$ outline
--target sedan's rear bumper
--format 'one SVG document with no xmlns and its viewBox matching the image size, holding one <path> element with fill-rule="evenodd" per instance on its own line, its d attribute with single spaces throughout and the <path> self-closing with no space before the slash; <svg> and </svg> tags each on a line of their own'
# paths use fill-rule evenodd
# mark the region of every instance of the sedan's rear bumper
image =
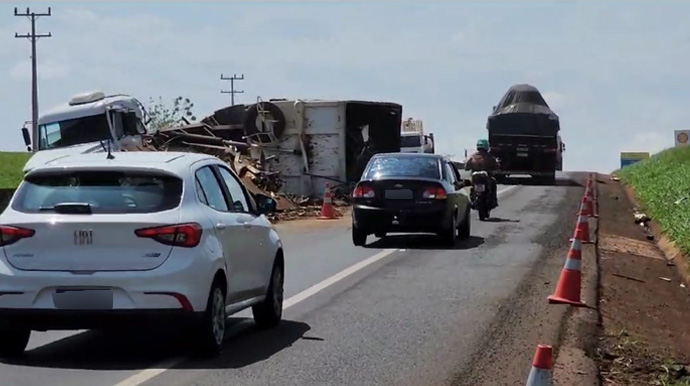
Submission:
<svg viewBox="0 0 690 386">
<path fill-rule="evenodd" d="M 435 233 L 442 231 L 449 223 L 452 212 L 447 210 L 445 206 L 432 208 L 414 207 L 399 209 L 379 208 L 363 205 L 356 205 L 352 208 L 353 224 L 367 233 L 386 232 Z M 397 218 L 397 222 L 393 221 Z"/>
</svg>

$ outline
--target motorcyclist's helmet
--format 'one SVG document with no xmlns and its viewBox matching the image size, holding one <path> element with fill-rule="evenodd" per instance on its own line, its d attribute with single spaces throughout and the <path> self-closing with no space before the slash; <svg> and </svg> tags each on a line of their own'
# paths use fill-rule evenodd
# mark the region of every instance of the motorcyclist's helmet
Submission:
<svg viewBox="0 0 690 386">
<path fill-rule="evenodd" d="M 489 144 L 488 140 L 484 139 L 479 139 L 477 142 L 476 146 L 477 150 L 481 150 L 482 149 L 486 151 L 490 150 L 489 149 Z"/>
</svg>

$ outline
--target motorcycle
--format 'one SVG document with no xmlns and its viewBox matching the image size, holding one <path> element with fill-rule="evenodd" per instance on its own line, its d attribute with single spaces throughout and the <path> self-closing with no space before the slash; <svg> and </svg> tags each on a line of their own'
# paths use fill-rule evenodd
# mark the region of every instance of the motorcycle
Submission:
<svg viewBox="0 0 690 386">
<path fill-rule="evenodd" d="M 494 208 L 492 200 L 491 187 L 492 189 L 491 179 L 490 175 L 485 171 L 476 171 L 471 174 L 472 187 L 470 194 L 471 203 L 473 209 L 478 211 L 480 221 L 484 221 L 490 217 L 490 211 Z"/>
</svg>

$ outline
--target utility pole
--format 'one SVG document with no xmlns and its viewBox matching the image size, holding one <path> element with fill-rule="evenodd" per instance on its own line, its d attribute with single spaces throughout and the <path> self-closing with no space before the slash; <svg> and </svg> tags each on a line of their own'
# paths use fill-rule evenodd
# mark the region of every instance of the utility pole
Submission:
<svg viewBox="0 0 690 386">
<path fill-rule="evenodd" d="M 15 16 L 24 16 L 30 19 L 31 23 L 31 34 L 21 34 L 15 33 L 15 38 L 28 38 L 31 42 L 32 75 L 32 145 L 33 151 L 37 151 L 38 137 L 38 95 L 37 74 L 36 41 L 40 38 L 48 38 L 52 37 L 52 33 L 44 34 L 36 34 L 35 24 L 37 19 L 42 16 L 51 16 L 51 7 L 48 7 L 48 13 L 41 13 L 31 12 L 28 6 L 25 13 L 19 13 L 17 8 L 15 6 L 14 13 Z"/>
<path fill-rule="evenodd" d="M 221 90 L 221 93 L 227 93 L 231 94 L 231 105 L 235 106 L 235 94 L 240 94 L 244 93 L 244 90 L 235 90 L 234 85 L 234 81 L 237 80 L 244 80 L 244 76 L 243 74 L 239 77 L 235 74 L 231 77 L 225 77 L 222 73 L 220 79 L 223 80 L 230 80 L 231 84 L 231 88 L 230 91 Z"/>
</svg>

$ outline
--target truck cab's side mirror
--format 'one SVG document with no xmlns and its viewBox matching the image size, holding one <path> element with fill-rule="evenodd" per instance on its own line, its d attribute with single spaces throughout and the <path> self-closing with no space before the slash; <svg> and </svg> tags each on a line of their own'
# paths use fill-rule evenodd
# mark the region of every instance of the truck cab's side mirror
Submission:
<svg viewBox="0 0 690 386">
<path fill-rule="evenodd" d="M 31 150 L 31 137 L 28 128 L 24 127 L 21 129 L 25 145 L 26 145 L 29 151 Z"/>
<path fill-rule="evenodd" d="M 565 143 L 561 143 L 561 150 L 563 153 L 566 149 L 566 147 Z"/>
</svg>

